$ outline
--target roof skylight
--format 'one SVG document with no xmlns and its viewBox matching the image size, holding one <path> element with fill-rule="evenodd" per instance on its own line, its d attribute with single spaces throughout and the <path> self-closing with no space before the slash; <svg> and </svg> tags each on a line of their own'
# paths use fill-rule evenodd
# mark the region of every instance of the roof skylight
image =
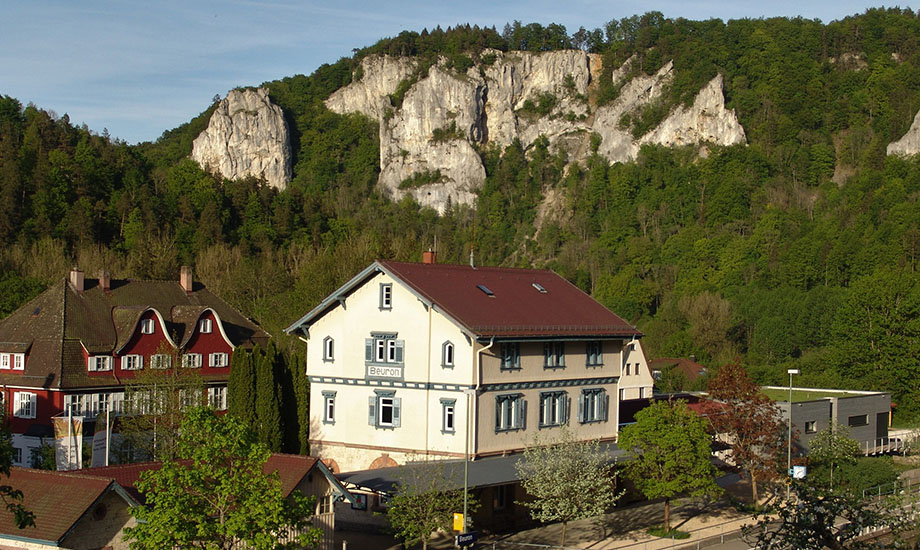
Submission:
<svg viewBox="0 0 920 550">
<path fill-rule="evenodd" d="M 488 288 L 484 285 L 480 284 L 476 287 L 488 296 L 490 297 L 494 297 L 494 293 Z"/>
<path fill-rule="evenodd" d="M 532 286 L 541 293 L 547 293 L 547 291 L 541 284 L 534 282 L 533 281 Z"/>
</svg>

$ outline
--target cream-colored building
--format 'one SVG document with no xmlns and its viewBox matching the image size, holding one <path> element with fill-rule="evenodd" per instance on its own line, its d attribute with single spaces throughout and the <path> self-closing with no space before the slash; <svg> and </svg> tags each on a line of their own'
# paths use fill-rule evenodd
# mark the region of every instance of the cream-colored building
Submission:
<svg viewBox="0 0 920 550">
<path fill-rule="evenodd" d="M 640 341 L 635 340 L 625 347 L 619 387 L 619 401 L 652 398 L 653 392 L 654 378 Z"/>
<path fill-rule="evenodd" d="M 580 439 L 616 440 L 619 389 L 627 360 L 649 371 L 638 343 L 639 331 L 552 271 L 520 269 L 380 261 L 373 263 L 286 330 L 307 342 L 307 372 L 310 383 L 310 452 L 330 462 L 340 472 L 398 465 L 416 457 L 456 458 L 498 455 L 522 450 L 534 437 L 553 438 L 564 424 Z M 629 391 L 651 391 L 651 376 L 630 377 Z"/>
</svg>

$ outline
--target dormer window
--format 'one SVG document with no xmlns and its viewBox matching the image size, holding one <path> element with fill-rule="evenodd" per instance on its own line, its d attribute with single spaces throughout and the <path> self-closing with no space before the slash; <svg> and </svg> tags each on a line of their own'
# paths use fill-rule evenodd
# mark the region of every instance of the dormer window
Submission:
<svg viewBox="0 0 920 550">
<path fill-rule="evenodd" d="M 13 370 L 24 370 L 24 366 L 25 358 L 24 354 L 20 353 L 12 354 L 13 364 Z"/>
<path fill-rule="evenodd" d="M 212 319 L 201 319 L 199 322 L 199 332 L 206 334 L 212 333 Z"/>
<path fill-rule="evenodd" d="M 154 330 L 154 323 L 153 319 L 142 319 L 140 326 L 142 334 L 153 334 Z"/>
<path fill-rule="evenodd" d="M 109 356 L 90 356 L 88 359 L 88 363 L 87 367 L 89 371 L 94 372 L 110 371 L 112 368 L 112 358 Z"/>
</svg>

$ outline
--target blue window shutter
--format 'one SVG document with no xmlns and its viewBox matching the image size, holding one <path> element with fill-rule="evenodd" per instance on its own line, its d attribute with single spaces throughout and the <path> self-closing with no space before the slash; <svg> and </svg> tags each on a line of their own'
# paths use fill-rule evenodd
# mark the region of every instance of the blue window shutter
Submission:
<svg viewBox="0 0 920 550">
<path fill-rule="evenodd" d="M 374 397 L 369 397 L 369 412 L 368 421 L 370 426 L 376 426 L 376 403 L 377 399 L 375 395 Z"/>
<path fill-rule="evenodd" d="M 401 427 L 401 398 L 393 398 L 393 427 Z"/>
<path fill-rule="evenodd" d="M 374 358 L 374 340 L 369 338 L 365 340 L 365 360 L 368 362 L 372 362 Z"/>
<path fill-rule="evenodd" d="M 396 340 L 395 345 L 395 363 L 403 363 L 403 354 L 404 340 Z"/>
<path fill-rule="evenodd" d="M 496 398 L 495 402 L 496 404 L 495 427 L 497 432 L 501 428 L 502 412 L 502 399 Z"/>
</svg>

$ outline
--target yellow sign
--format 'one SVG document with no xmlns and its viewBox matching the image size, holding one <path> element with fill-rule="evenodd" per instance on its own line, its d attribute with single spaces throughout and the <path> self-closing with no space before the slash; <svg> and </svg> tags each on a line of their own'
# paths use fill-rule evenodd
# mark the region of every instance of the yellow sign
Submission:
<svg viewBox="0 0 920 550">
<path fill-rule="evenodd" d="M 453 513 L 453 530 L 462 532 L 464 523 L 463 518 L 463 513 Z"/>
</svg>

